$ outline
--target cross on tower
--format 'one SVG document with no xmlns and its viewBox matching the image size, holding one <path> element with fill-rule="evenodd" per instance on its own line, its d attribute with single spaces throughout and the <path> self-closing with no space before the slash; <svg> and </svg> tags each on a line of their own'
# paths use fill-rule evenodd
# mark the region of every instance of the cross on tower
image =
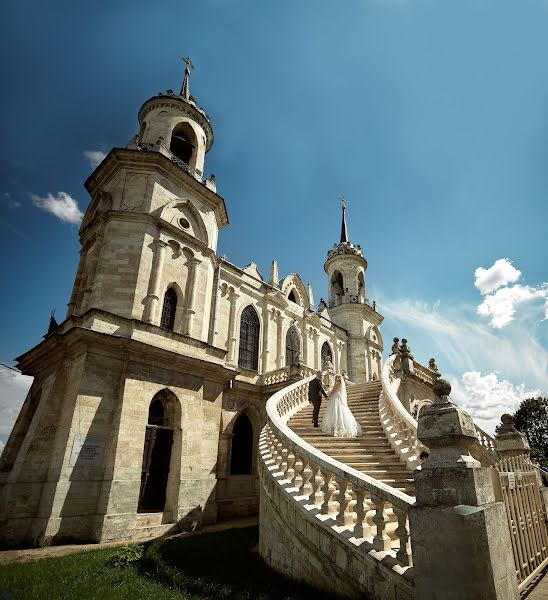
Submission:
<svg viewBox="0 0 548 600">
<path fill-rule="evenodd" d="M 342 197 L 341 196 L 340 201 L 342 205 L 343 210 L 346 209 L 346 205 L 347 201 L 346 198 Z"/>
<path fill-rule="evenodd" d="M 189 100 L 190 98 L 189 84 L 190 74 L 190 69 L 194 69 L 194 65 L 189 57 L 185 57 L 181 59 L 186 65 L 185 70 L 185 74 L 183 83 L 180 94 L 184 99 Z"/>
</svg>

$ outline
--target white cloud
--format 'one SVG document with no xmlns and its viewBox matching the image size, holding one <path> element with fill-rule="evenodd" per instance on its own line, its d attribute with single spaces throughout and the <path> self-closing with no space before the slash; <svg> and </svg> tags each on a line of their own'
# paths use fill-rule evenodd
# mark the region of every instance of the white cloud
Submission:
<svg viewBox="0 0 548 600">
<path fill-rule="evenodd" d="M 483 295 L 491 292 L 504 285 L 516 282 L 519 278 L 522 272 L 514 268 L 510 260 L 506 258 L 502 258 L 497 260 L 489 269 L 478 267 L 475 271 L 475 285 Z"/>
<path fill-rule="evenodd" d="M 96 168 L 103 160 L 106 156 L 106 153 L 99 151 L 84 151 L 83 154 L 88 160 L 91 167 Z"/>
<path fill-rule="evenodd" d="M 460 381 L 451 377 L 452 390 L 451 395 L 452 399 L 469 412 L 479 426 L 492 435 L 494 434 L 495 428 L 500 422 L 500 417 L 505 413 L 514 413 L 523 399 L 538 396 L 542 393 L 538 390 L 527 390 L 525 384 L 514 385 L 505 379 L 500 379 L 494 372 L 483 374 L 477 371 L 468 371 L 463 374 Z"/>
<path fill-rule="evenodd" d="M 408 338 L 415 357 L 424 364 L 430 356 L 434 356 L 444 376 L 458 376 L 465 371 L 501 372 L 506 379 L 526 382 L 530 385 L 548 392 L 548 353 L 539 341 L 533 325 L 514 322 L 511 327 L 504 330 L 490 328 L 488 325 L 477 321 L 473 307 L 463 305 L 456 307 L 440 305 L 436 308 L 431 304 L 406 299 L 391 301 L 380 301 L 378 305 L 386 317 L 384 327 L 390 326 L 396 335 Z"/>
<path fill-rule="evenodd" d="M 4 366 L 0 365 L 0 442 L 5 443 L 14 424 L 20 409 L 33 380 L 32 377 L 23 375 Z"/>
<path fill-rule="evenodd" d="M 481 316 L 490 317 L 490 326 L 497 328 L 502 328 L 513 320 L 516 311 L 516 307 L 527 302 L 542 298 L 548 303 L 548 286 L 544 285 L 539 288 L 533 288 L 529 286 L 516 285 L 511 287 L 505 287 L 498 289 L 495 293 L 487 295 L 481 304 L 477 308 L 477 313 Z"/>
<path fill-rule="evenodd" d="M 31 194 L 32 202 L 38 207 L 50 212 L 63 221 L 76 224 L 80 223 L 84 215 L 80 210 L 76 201 L 69 195 L 64 192 L 58 192 L 56 197 L 51 194 L 49 194 L 44 198 Z"/>
</svg>

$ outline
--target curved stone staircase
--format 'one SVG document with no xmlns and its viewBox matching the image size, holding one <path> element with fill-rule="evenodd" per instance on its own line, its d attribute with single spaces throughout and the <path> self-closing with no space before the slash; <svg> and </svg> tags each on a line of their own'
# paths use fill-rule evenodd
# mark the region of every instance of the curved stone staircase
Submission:
<svg viewBox="0 0 548 600">
<path fill-rule="evenodd" d="M 414 497 L 414 484 L 411 472 L 393 450 L 384 432 L 379 415 L 379 398 L 382 388 L 380 380 L 370 383 L 351 385 L 347 387 L 348 405 L 363 430 L 362 435 L 352 439 L 334 437 L 322 433 L 320 428 L 314 428 L 312 421 L 312 405 L 310 404 L 298 412 L 289 420 L 288 425 L 295 433 L 308 443 L 329 456 L 349 466 L 409 495 Z M 327 407 L 328 401 L 323 399 L 320 411 L 320 424 Z"/>
</svg>

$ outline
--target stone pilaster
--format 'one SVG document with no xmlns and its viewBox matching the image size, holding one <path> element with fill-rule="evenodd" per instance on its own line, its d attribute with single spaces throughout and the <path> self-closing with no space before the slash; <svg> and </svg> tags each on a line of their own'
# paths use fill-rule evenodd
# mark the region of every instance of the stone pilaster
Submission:
<svg viewBox="0 0 548 600">
<path fill-rule="evenodd" d="M 517 600 L 519 596 L 512 554 L 509 527 L 503 503 L 495 501 L 489 468 L 484 467 L 470 455 L 478 443 L 473 418 L 450 401 L 449 395 L 451 388 L 447 381 L 440 379 L 434 384 L 435 402 L 419 416 L 417 435 L 420 441 L 430 449 L 430 457 L 414 474 L 416 493 L 416 503 L 409 513 L 417 600 L 476 600 Z"/>
<path fill-rule="evenodd" d="M 188 288 L 189 292 L 184 313 L 184 319 L 183 334 L 189 336 L 191 335 L 192 329 L 192 321 L 195 310 L 197 279 L 196 274 L 201 261 L 195 258 L 191 258 L 189 261 L 189 275 Z"/>
<path fill-rule="evenodd" d="M 148 293 L 145 299 L 145 306 L 143 318 L 145 322 L 153 323 L 155 320 L 157 308 L 159 302 L 159 298 L 161 278 L 165 256 L 165 250 L 168 244 L 160 239 L 156 239 L 153 243 L 153 252 L 154 250 L 153 264 L 149 281 Z"/>
<path fill-rule="evenodd" d="M 261 369 L 262 373 L 266 373 L 268 370 L 268 359 L 269 349 L 268 345 L 270 322 L 270 314 L 267 301 L 265 301 L 262 312 L 263 316 L 263 331 L 262 346 L 261 365 Z"/>
<path fill-rule="evenodd" d="M 236 292 L 233 287 L 229 287 L 229 300 L 230 304 L 229 317 L 229 328 L 228 326 L 229 333 L 228 337 L 227 358 L 229 363 L 232 364 L 235 362 L 235 353 L 236 339 L 235 335 L 236 329 L 236 309 L 239 296 Z"/>
<path fill-rule="evenodd" d="M 277 311 L 276 315 L 277 329 L 277 345 L 276 368 L 278 369 L 284 367 L 283 342 L 282 336 L 283 330 L 283 317 L 280 311 Z"/>
</svg>

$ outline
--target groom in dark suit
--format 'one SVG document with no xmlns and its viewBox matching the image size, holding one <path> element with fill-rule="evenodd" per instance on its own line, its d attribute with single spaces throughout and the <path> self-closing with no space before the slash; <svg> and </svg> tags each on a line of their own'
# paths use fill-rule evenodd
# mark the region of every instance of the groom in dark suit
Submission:
<svg viewBox="0 0 548 600">
<path fill-rule="evenodd" d="M 317 370 L 316 377 L 309 383 L 308 392 L 308 396 L 309 402 L 311 402 L 313 406 L 313 419 L 314 427 L 319 427 L 318 420 L 319 413 L 322 399 L 322 395 L 327 398 L 327 395 L 323 387 L 322 382 L 322 372 Z"/>
</svg>

